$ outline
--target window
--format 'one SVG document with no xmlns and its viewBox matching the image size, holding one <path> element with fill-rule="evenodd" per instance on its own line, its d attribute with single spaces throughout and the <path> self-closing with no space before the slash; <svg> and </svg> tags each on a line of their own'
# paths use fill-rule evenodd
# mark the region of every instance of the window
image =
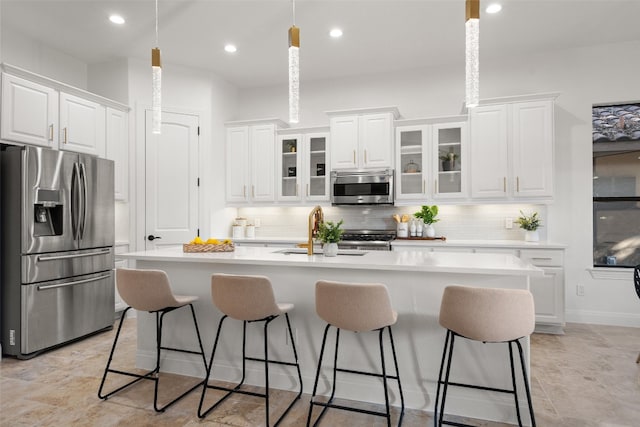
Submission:
<svg viewBox="0 0 640 427">
<path fill-rule="evenodd" d="M 633 267 L 640 263 L 640 104 L 628 104 L 609 106 L 597 106 L 593 108 L 593 263 L 597 267 Z"/>
</svg>

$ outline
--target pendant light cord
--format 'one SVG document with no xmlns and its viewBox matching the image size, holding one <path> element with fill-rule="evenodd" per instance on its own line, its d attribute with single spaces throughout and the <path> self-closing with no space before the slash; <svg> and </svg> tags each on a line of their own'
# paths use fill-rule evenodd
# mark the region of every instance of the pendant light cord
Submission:
<svg viewBox="0 0 640 427">
<path fill-rule="evenodd" d="M 156 46 L 157 48 L 159 44 L 158 41 L 158 0 L 155 0 L 155 30 L 156 42 Z"/>
<path fill-rule="evenodd" d="M 292 12 L 293 22 L 293 26 L 295 26 L 295 0 L 292 0 Z"/>
</svg>

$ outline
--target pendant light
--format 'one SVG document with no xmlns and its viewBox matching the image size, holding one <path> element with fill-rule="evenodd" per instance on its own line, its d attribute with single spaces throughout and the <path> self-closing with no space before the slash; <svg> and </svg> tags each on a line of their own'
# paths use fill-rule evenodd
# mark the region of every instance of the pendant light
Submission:
<svg viewBox="0 0 640 427">
<path fill-rule="evenodd" d="M 289 61 L 289 123 L 299 123 L 299 61 L 300 33 L 299 28 L 295 26 L 295 0 L 292 0 L 292 6 L 293 24 L 289 29 L 288 33 L 289 45 L 288 55 Z"/>
<path fill-rule="evenodd" d="M 466 0 L 466 14 L 465 31 L 466 35 L 465 48 L 465 56 L 466 64 L 465 68 L 466 96 L 466 101 L 465 103 L 467 108 L 472 108 L 477 106 L 479 102 L 479 30 L 480 0 Z"/>
<path fill-rule="evenodd" d="M 155 25 L 156 47 L 152 49 L 151 57 L 152 73 L 152 133 L 157 134 L 161 134 L 161 76 L 162 72 L 161 65 L 160 49 L 158 47 L 158 0 L 155 0 Z"/>
</svg>

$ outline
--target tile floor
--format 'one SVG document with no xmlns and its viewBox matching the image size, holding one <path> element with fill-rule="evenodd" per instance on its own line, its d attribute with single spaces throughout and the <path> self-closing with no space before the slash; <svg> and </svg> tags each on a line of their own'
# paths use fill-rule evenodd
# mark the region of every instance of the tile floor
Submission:
<svg viewBox="0 0 640 427">
<path fill-rule="evenodd" d="M 97 391 L 115 331 L 109 331 L 25 361 L 4 357 L 0 363 L 0 426 L 14 427 L 29 426 L 264 426 L 264 409 L 260 399 L 245 396 L 233 397 L 203 420 L 197 418 L 196 411 L 200 394 L 195 391 L 160 415 L 152 409 L 153 383 L 143 381 L 103 402 L 97 398 Z M 634 427 L 640 425 L 640 365 L 635 363 L 640 347 L 640 329 L 580 324 L 568 324 L 564 336 L 533 334 L 532 339 L 532 390 L 538 426 L 585 427 Z M 382 418 L 334 410 L 328 412 L 321 424 L 325 426 L 385 426 Z M 135 321 L 128 320 L 123 329 L 121 355 L 126 354 L 120 367 L 125 369 L 135 353 Z M 283 426 L 303 426 L 306 421 L 309 395 L 304 395 L 283 422 Z M 432 426 L 431 414 L 407 409 L 403 426 Z M 278 392 L 272 401 L 272 415 L 279 413 L 293 395 L 285 392 Z M 191 378 L 167 375 L 166 379 L 177 387 L 196 381 Z M 503 426 L 496 423 L 473 421 L 478 426 Z"/>
</svg>

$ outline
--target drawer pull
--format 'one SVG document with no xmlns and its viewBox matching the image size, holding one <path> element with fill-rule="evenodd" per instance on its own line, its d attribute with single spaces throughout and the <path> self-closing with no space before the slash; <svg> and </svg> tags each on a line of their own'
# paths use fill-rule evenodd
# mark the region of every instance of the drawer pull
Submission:
<svg viewBox="0 0 640 427">
<path fill-rule="evenodd" d="M 534 260 L 538 260 L 551 261 L 554 259 L 550 257 L 533 257 L 530 259 Z"/>
</svg>

